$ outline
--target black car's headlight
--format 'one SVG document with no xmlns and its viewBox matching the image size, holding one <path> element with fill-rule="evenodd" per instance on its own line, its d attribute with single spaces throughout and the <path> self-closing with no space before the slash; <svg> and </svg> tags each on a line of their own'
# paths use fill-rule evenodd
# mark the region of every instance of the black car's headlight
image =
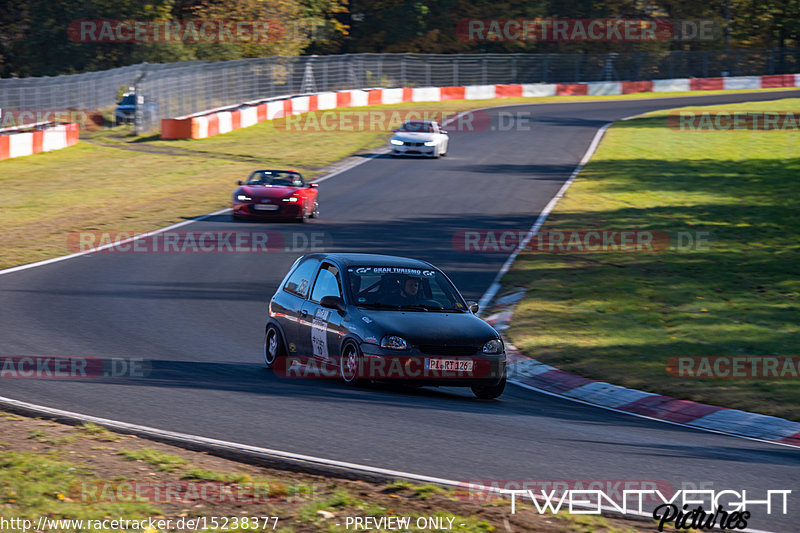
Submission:
<svg viewBox="0 0 800 533">
<path fill-rule="evenodd" d="M 499 354 L 503 352 L 503 344 L 502 340 L 498 339 L 494 339 L 485 343 L 482 349 L 482 353 L 492 355 Z"/>
<path fill-rule="evenodd" d="M 237 198 L 238 201 L 252 201 L 252 198 L 244 194 L 238 194 L 236 198 Z"/>
<path fill-rule="evenodd" d="M 401 337 L 391 335 L 393 336 L 384 336 L 381 340 L 380 344 L 381 348 L 396 350 L 403 350 L 408 348 L 408 344 L 406 340 Z"/>
</svg>

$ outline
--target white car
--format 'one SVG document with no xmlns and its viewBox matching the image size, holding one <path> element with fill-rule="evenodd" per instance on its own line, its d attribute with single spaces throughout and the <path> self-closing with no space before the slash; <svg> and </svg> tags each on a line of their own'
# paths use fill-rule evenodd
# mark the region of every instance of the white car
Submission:
<svg viewBox="0 0 800 533">
<path fill-rule="evenodd" d="M 449 140 L 446 130 L 441 129 L 437 121 L 411 120 L 403 123 L 400 128 L 395 129 L 390 141 L 393 156 L 404 155 L 426 155 L 436 158 L 447 155 Z"/>
</svg>

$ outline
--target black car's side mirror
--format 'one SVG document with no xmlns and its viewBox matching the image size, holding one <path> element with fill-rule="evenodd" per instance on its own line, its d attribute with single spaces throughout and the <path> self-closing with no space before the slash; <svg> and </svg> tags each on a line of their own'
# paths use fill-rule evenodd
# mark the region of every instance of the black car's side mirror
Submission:
<svg viewBox="0 0 800 533">
<path fill-rule="evenodd" d="M 467 304 L 469 310 L 473 313 L 477 313 L 479 310 L 479 306 L 477 302 L 472 301 L 468 301 Z"/>
<path fill-rule="evenodd" d="M 239 186 L 243 185 L 243 181 L 242 180 L 238 180 L 237 183 L 237 185 L 241 185 Z"/>
<path fill-rule="evenodd" d="M 346 312 L 346 308 L 345 303 L 341 297 L 335 296 L 324 296 L 320 301 L 320 305 L 325 308 L 334 309 L 338 311 L 343 314 Z"/>
</svg>

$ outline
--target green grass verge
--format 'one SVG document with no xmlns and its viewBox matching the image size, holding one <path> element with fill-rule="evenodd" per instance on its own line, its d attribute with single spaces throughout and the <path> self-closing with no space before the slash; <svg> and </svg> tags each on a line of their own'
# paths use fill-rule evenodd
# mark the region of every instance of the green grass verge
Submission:
<svg viewBox="0 0 800 533">
<path fill-rule="evenodd" d="M 668 250 L 656 253 L 521 254 L 503 283 L 528 288 L 507 334 L 525 354 L 570 372 L 616 384 L 702 402 L 800 420 L 800 379 L 691 379 L 671 377 L 664 368 L 672 356 L 796 356 L 800 340 L 800 278 L 797 274 L 800 261 L 800 216 L 797 177 L 800 172 L 800 135 L 795 131 L 720 131 L 684 132 L 667 129 L 663 110 L 611 126 L 597 152 L 545 223 L 543 230 L 627 230 L 710 231 L 707 250 Z M 799 111 L 799 99 L 787 99 L 774 102 L 716 106 L 706 110 Z"/>
<path fill-rule="evenodd" d="M 296 168 L 311 178 L 326 166 L 350 154 L 384 145 L 388 132 L 289 132 L 277 130 L 270 121 L 205 140 L 163 141 L 153 137 L 137 138 L 129 135 L 130 126 L 89 133 L 80 144 L 69 149 L 0 161 L 0 228 L 0 269 L 70 253 L 67 243 L 68 233 L 80 231 L 120 231 L 141 233 L 227 207 L 236 182 L 258 167 Z M 579 101 L 597 101 L 715 94 L 720 91 L 649 93 L 605 97 L 587 96 L 543 98 L 518 98 L 374 106 L 370 109 L 455 111 L 502 105 Z"/>
<path fill-rule="evenodd" d="M 152 504 L 137 502 L 102 502 L 86 505 L 75 493 L 80 493 L 81 483 L 96 482 L 89 470 L 82 466 L 65 460 L 56 452 L 47 454 L 41 453 L 23 453 L 8 451 L 0 451 L 0 516 L 19 518 L 35 521 L 42 515 L 53 519 L 64 518 L 91 520 L 103 519 L 108 516 L 143 516 L 160 514 L 160 509 Z"/>
<path fill-rule="evenodd" d="M 117 453 L 126 459 L 134 461 L 142 461 L 157 467 L 158 471 L 172 472 L 183 467 L 189 463 L 188 461 L 179 457 L 161 452 L 157 450 L 144 448 L 139 450 L 122 450 Z"/>
</svg>

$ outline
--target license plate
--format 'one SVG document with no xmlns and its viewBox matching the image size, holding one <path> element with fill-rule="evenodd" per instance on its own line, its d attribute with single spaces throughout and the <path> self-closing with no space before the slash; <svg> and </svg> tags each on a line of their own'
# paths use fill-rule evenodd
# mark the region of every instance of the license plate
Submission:
<svg viewBox="0 0 800 533">
<path fill-rule="evenodd" d="M 426 358 L 425 363 L 425 369 L 428 370 L 465 372 L 472 372 L 474 367 L 474 361 L 465 359 L 436 359 Z"/>
<path fill-rule="evenodd" d="M 253 206 L 255 210 L 268 211 L 274 211 L 279 209 L 279 206 L 271 204 L 257 204 Z"/>
</svg>

